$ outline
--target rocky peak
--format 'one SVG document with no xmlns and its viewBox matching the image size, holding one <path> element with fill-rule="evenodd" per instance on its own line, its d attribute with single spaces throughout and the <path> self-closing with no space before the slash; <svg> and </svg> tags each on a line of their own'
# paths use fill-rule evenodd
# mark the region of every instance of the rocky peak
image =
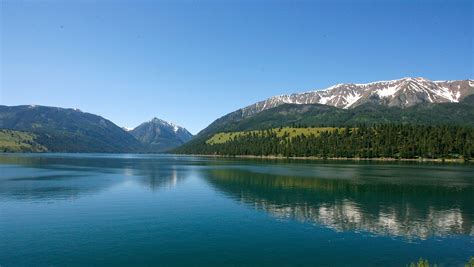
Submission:
<svg viewBox="0 0 474 267">
<path fill-rule="evenodd" d="M 286 103 L 295 104 L 320 104 L 333 106 L 346 109 L 355 107 L 368 102 L 373 102 L 379 104 L 404 108 L 422 103 L 433 103 L 458 102 L 468 95 L 474 94 L 474 82 L 471 80 L 447 81 L 432 81 L 422 77 L 412 78 L 411 76 L 396 80 L 370 82 L 372 83 L 358 84 L 351 83 L 345 84 L 337 84 L 326 89 L 276 96 L 243 108 L 241 113 L 245 117 Z"/>
</svg>

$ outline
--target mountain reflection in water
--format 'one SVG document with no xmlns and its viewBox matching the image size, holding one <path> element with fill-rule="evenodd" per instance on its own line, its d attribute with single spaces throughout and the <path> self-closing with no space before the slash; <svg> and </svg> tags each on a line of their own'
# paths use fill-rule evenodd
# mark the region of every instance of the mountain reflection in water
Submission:
<svg viewBox="0 0 474 267">
<path fill-rule="evenodd" d="M 379 179 L 370 182 L 350 179 L 287 176 L 254 172 L 243 169 L 212 169 L 204 175 L 211 185 L 236 200 L 266 212 L 277 218 L 289 219 L 321 225 L 340 231 L 359 231 L 368 232 L 378 235 L 425 239 L 434 236 L 463 235 L 474 235 L 473 218 L 473 207 L 474 187 L 470 184 L 451 186 L 441 183 L 428 183 L 411 179 L 410 184 Z M 392 177 L 397 181 L 398 177 Z"/>
<path fill-rule="evenodd" d="M 325 226 L 338 231 L 360 231 L 380 235 L 423 239 L 453 235 L 474 235 L 473 219 L 474 215 L 474 182 L 471 176 L 471 167 L 447 167 L 443 165 L 406 165 L 366 163 L 309 163 L 278 161 L 237 160 L 145 155 L 99 155 L 50 154 L 46 155 L 8 155 L 0 157 L 2 176 L 0 180 L 0 199 L 32 200 L 36 201 L 69 200 L 95 194 L 128 182 L 142 186 L 153 192 L 174 187 L 191 177 L 206 182 L 218 191 L 257 210 L 266 212 L 279 219 L 288 219 Z"/>
<path fill-rule="evenodd" d="M 154 191 L 175 186 L 185 179 L 186 171 L 179 165 L 169 163 L 168 159 L 162 159 L 158 160 L 154 157 L 131 157 L 115 155 L 101 156 L 97 155 L 81 156 L 66 154 L 49 155 L 45 157 L 38 154 L 29 156 L 17 155 L 0 157 L 0 162 L 4 179 L 0 179 L 0 197 L 23 199 L 49 200 L 54 199 L 74 199 L 86 195 L 92 195 L 122 183 L 129 179 Z M 21 171 L 15 166 L 25 166 Z"/>
</svg>

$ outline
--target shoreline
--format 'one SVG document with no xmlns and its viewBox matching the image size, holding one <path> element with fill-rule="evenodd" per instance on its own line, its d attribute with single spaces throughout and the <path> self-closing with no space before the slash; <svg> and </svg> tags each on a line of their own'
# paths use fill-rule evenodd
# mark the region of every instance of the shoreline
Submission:
<svg viewBox="0 0 474 267">
<path fill-rule="evenodd" d="M 187 156 L 194 156 L 214 158 L 260 159 L 273 160 L 310 160 L 319 161 L 323 160 L 332 161 L 364 161 L 368 162 L 372 161 L 377 162 L 418 162 L 423 163 L 423 162 L 446 163 L 474 163 L 473 159 L 468 160 L 462 159 L 453 159 L 431 158 L 393 158 L 389 157 L 385 158 L 380 157 L 368 158 L 358 158 L 336 157 L 326 157 L 328 158 L 309 156 L 311 157 L 290 157 L 270 155 L 268 156 L 244 155 L 228 155 L 206 154 L 189 154 L 159 153 L 128 153 L 106 152 L 0 152 L 0 155 L 4 154 L 8 155 L 35 154 L 39 155 L 44 154 L 109 154 L 113 155 L 124 154 L 147 155 L 164 155 Z"/>
<path fill-rule="evenodd" d="M 219 158 L 229 158 L 252 159 L 265 159 L 288 160 L 318 160 L 341 161 L 362 161 L 395 162 L 426 162 L 449 163 L 472 163 L 472 160 L 458 159 L 449 159 L 433 158 L 435 159 L 427 158 L 418 158 L 414 159 L 406 158 L 383 158 L 379 157 L 375 158 L 356 158 L 334 157 L 330 157 L 326 158 L 309 156 L 311 157 L 296 157 L 274 156 L 275 155 L 269 156 L 243 155 L 221 155 L 199 154 L 177 154 L 175 155 L 192 156 L 197 156 Z"/>
</svg>

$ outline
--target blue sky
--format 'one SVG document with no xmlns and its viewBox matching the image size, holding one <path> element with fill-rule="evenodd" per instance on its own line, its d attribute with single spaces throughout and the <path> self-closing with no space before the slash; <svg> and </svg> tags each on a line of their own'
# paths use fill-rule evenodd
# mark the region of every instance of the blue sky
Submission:
<svg viewBox="0 0 474 267">
<path fill-rule="evenodd" d="M 0 103 L 4 105 L 33 104 L 77 108 L 106 117 L 120 126 L 132 127 L 155 116 L 177 123 L 196 133 L 217 118 L 237 109 L 274 95 L 318 89 L 345 82 L 359 83 L 412 76 L 433 79 L 466 79 L 474 77 L 473 24 L 473 1 L 263 1 L 102 1 L 5 1 L 1 0 L 1 86 Z"/>
</svg>

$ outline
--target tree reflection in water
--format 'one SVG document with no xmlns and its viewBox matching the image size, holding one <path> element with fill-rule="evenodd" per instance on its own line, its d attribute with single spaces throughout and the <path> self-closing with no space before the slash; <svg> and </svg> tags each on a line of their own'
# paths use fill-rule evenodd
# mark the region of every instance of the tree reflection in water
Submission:
<svg viewBox="0 0 474 267">
<path fill-rule="evenodd" d="M 365 180 L 335 179 L 268 174 L 239 169 L 221 169 L 208 171 L 204 176 L 210 184 L 234 199 L 268 213 L 277 218 L 289 219 L 321 225 L 340 231 L 363 231 L 375 234 L 402 237 L 410 239 L 416 238 L 423 239 L 434 236 L 461 235 L 474 235 L 474 229 L 472 224 L 474 187 L 470 184 L 457 186 L 451 186 L 441 183 L 429 183 L 423 182 L 417 183 L 412 180 L 410 184 L 406 184 L 394 177 L 397 182 L 392 181 L 376 180 L 371 183 Z"/>
</svg>

